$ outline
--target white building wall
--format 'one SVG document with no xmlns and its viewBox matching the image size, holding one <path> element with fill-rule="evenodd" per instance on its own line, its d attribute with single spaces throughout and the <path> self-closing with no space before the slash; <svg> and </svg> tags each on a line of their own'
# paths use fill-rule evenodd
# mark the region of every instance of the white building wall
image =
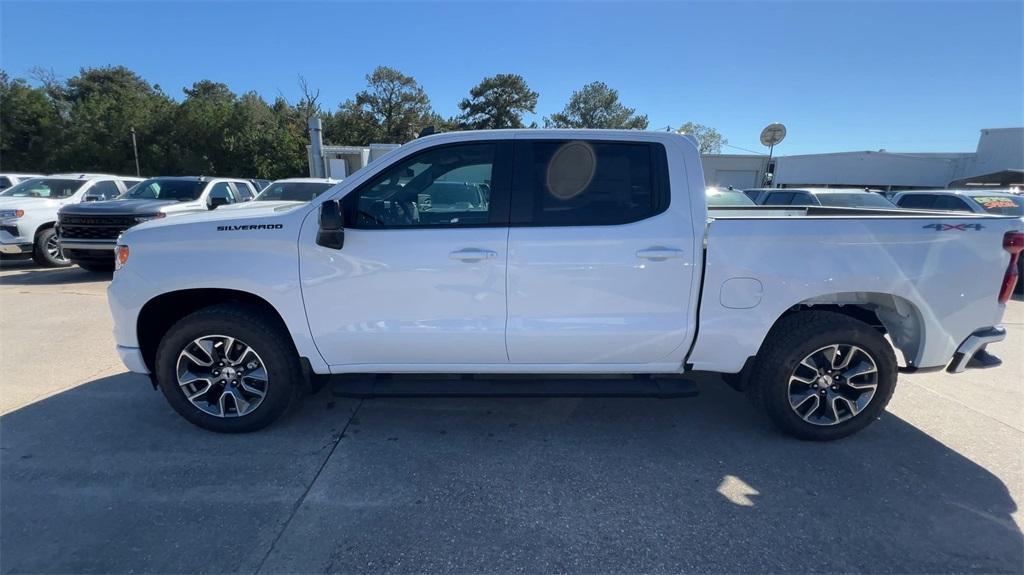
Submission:
<svg viewBox="0 0 1024 575">
<path fill-rule="evenodd" d="M 838 186 L 889 188 L 945 188 L 952 180 L 1010 169 L 1024 169 L 1024 128 L 982 129 L 976 152 L 952 153 L 898 153 L 882 151 L 847 152 L 786 156 L 780 156 L 775 159 L 773 186 Z M 727 155 L 706 155 L 702 157 L 707 186 L 731 186 L 739 188 L 758 187 L 768 158 L 762 155 Z"/>
</svg>

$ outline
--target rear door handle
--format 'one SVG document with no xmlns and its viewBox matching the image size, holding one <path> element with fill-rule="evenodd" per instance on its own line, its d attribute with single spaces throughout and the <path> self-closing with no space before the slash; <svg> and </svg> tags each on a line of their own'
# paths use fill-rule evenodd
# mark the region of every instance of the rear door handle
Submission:
<svg viewBox="0 0 1024 575">
<path fill-rule="evenodd" d="M 683 250 L 659 246 L 649 248 L 636 251 L 636 256 L 642 259 L 646 259 L 654 261 L 661 261 L 672 258 L 681 258 L 684 254 Z"/>
<path fill-rule="evenodd" d="M 475 262 L 487 259 L 491 259 L 497 257 L 497 252 L 489 250 L 485 250 L 472 248 L 466 248 L 455 251 L 449 253 L 449 258 L 455 260 L 466 262 Z"/>
</svg>

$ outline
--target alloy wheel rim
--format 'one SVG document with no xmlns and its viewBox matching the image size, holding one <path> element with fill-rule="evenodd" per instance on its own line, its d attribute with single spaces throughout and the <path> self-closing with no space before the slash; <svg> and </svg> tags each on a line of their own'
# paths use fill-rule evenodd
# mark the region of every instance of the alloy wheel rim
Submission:
<svg viewBox="0 0 1024 575">
<path fill-rule="evenodd" d="M 269 378 L 265 365 L 260 357 L 249 345 L 234 337 L 222 335 L 207 335 L 192 340 L 179 353 L 176 366 L 177 383 L 187 399 L 195 407 L 206 414 L 221 418 L 244 417 L 257 409 L 265 397 L 269 382 Z"/>
<path fill-rule="evenodd" d="M 790 408 L 805 422 L 819 426 L 834 426 L 851 419 L 859 414 L 870 404 L 876 393 L 878 382 L 877 364 L 872 356 L 860 347 L 847 344 L 834 344 L 817 349 L 806 356 L 793 371 L 789 379 L 788 388 Z"/>
<path fill-rule="evenodd" d="M 56 235 L 54 235 L 46 239 L 45 248 L 49 256 L 56 261 L 63 263 L 68 261 L 64 255 L 59 241 Z"/>
</svg>

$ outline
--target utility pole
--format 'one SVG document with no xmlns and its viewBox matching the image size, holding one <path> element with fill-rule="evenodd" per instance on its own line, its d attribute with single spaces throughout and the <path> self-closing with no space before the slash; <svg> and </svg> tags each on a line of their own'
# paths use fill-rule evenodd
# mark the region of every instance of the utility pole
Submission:
<svg viewBox="0 0 1024 575">
<path fill-rule="evenodd" d="M 131 133 L 134 155 L 136 170 L 136 176 L 141 177 L 141 173 L 140 168 L 138 152 L 137 148 L 136 133 L 134 127 L 131 127 Z"/>
</svg>

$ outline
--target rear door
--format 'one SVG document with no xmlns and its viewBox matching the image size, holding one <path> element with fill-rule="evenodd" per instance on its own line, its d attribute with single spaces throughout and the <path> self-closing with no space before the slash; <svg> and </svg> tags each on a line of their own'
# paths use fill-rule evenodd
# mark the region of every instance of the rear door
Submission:
<svg viewBox="0 0 1024 575">
<path fill-rule="evenodd" d="M 671 199 L 667 151 L 661 143 L 530 139 L 516 141 L 509 241 L 507 347 L 511 364 L 647 364 L 666 361 L 687 341 L 687 317 L 695 257 L 691 213 L 686 193 Z M 687 189 L 680 173 L 681 189 Z"/>
</svg>

